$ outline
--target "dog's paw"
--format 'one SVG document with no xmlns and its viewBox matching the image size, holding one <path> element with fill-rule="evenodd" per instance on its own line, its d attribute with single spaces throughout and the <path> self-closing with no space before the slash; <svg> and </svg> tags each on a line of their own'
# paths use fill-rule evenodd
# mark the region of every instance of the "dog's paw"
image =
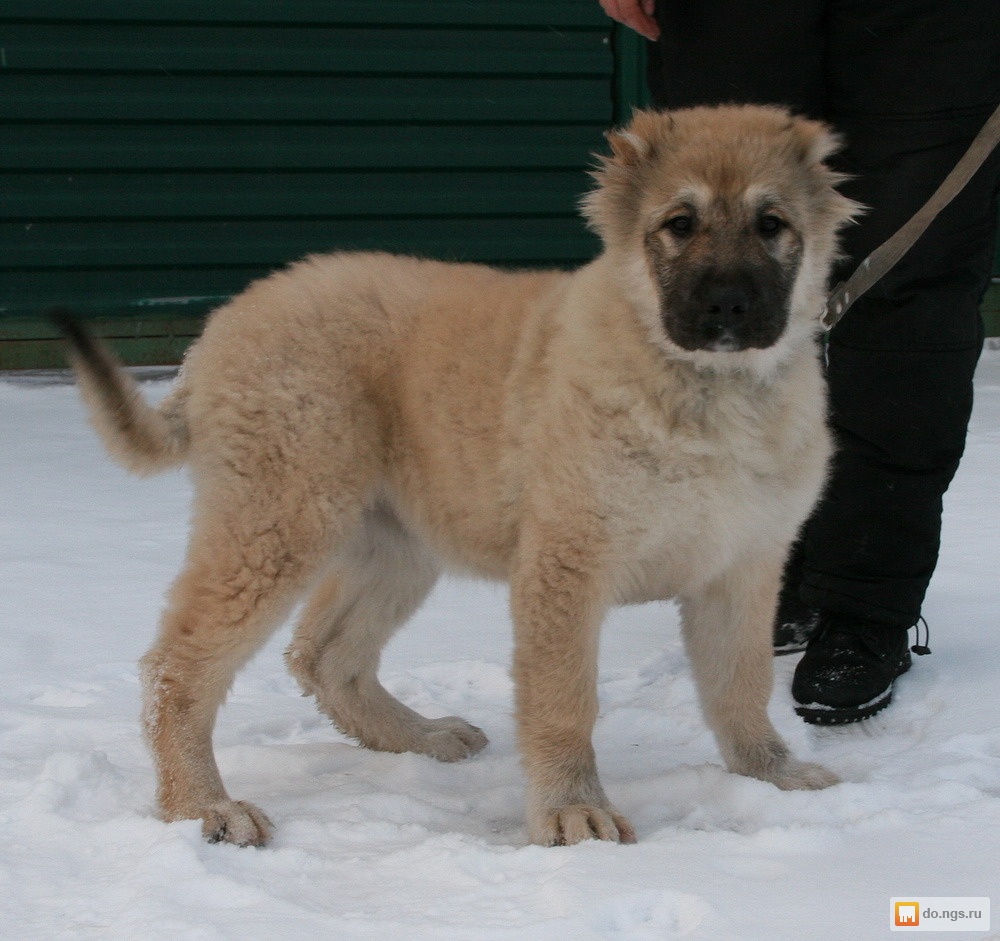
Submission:
<svg viewBox="0 0 1000 941">
<path fill-rule="evenodd" d="M 533 843 L 545 846 L 569 846 L 588 840 L 599 840 L 629 844 L 637 842 L 634 829 L 626 818 L 612 809 L 583 804 L 575 804 L 561 807 L 542 815 L 540 820 L 530 827 L 530 836 Z"/>
<path fill-rule="evenodd" d="M 245 801 L 223 801 L 209 806 L 201 816 L 203 822 L 202 831 L 204 837 L 209 843 L 228 842 L 242 847 L 249 846 L 263 846 L 269 841 L 273 831 L 273 826 L 268 818 L 260 809 Z"/>
<path fill-rule="evenodd" d="M 413 750 L 430 756 L 444 762 L 453 762 L 465 759 L 481 751 L 488 742 L 487 736 L 478 728 L 458 717 L 452 716 L 428 721 L 420 741 Z"/>
<path fill-rule="evenodd" d="M 732 772 L 768 782 L 783 790 L 819 790 L 841 782 L 835 774 L 819 764 L 800 761 L 793 757 L 787 745 L 774 733 L 746 744 L 742 747 L 729 749 L 726 755 L 728 769 Z"/>
<path fill-rule="evenodd" d="M 782 790 L 819 790 L 840 783 L 840 778 L 835 774 L 819 764 L 799 761 L 794 759 L 789 759 L 779 773 L 772 778 L 773 783 Z"/>
</svg>

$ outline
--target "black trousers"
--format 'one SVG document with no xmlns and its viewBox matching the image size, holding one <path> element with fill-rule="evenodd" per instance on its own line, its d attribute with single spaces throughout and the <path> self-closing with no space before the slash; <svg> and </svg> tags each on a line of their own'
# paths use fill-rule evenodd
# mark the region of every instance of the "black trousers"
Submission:
<svg viewBox="0 0 1000 941">
<path fill-rule="evenodd" d="M 831 611 L 908 626 L 915 622 L 938 557 L 943 496 L 959 464 L 972 405 L 972 378 L 983 340 L 979 306 L 990 276 L 997 233 L 1000 154 L 996 153 L 897 267 L 856 304 L 828 337 L 827 373 L 837 453 L 827 491 L 803 532 L 794 561 L 805 601 Z M 1000 4 L 993 0 L 657 0 L 662 39 L 650 46 L 648 81 L 658 107 L 729 102 L 780 103 L 833 124 L 848 141 L 838 166 L 855 177 L 842 190 L 871 208 L 862 224 L 845 233 L 841 278 L 908 219 L 934 191 L 1000 100 Z"/>
</svg>

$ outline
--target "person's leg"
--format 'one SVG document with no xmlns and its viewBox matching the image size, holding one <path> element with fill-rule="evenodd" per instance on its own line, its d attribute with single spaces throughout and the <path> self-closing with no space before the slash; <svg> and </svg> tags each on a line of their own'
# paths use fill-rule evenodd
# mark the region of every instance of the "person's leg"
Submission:
<svg viewBox="0 0 1000 941">
<path fill-rule="evenodd" d="M 935 222 L 911 253 L 861 300 L 831 333 L 827 355 L 831 413 L 838 449 L 828 489 L 805 531 L 802 549 L 802 598 L 821 612 L 820 631 L 797 670 L 793 690 L 803 716 L 813 722 L 862 719 L 888 703 L 893 679 L 909 665 L 904 631 L 915 622 L 937 560 L 943 497 L 961 458 L 972 401 L 972 378 L 983 337 L 978 307 L 990 273 L 996 236 L 999 155 L 995 156 Z M 947 5 L 920 0 L 851 0 L 830 5 L 829 118 L 849 139 L 843 168 L 856 176 L 843 189 L 872 208 L 865 222 L 847 235 L 845 274 L 898 228 L 923 204 L 963 153 L 1000 98 L 1000 43 L 992 0 Z"/>
<path fill-rule="evenodd" d="M 827 373 L 837 450 L 829 486 L 805 533 L 802 582 L 805 601 L 818 607 L 908 627 L 915 622 L 938 555 L 942 498 L 959 464 L 972 403 L 972 379 L 983 337 L 978 307 L 989 277 L 996 235 L 997 158 L 939 218 L 906 258 L 854 306 L 829 337 Z M 856 130 L 851 156 L 859 178 L 850 186 L 850 195 L 873 206 L 868 230 L 858 229 L 847 245 L 853 260 L 859 260 L 909 218 L 961 156 L 982 122 L 982 115 L 872 120 L 869 134 L 857 133 L 859 119 L 846 120 Z"/>
</svg>

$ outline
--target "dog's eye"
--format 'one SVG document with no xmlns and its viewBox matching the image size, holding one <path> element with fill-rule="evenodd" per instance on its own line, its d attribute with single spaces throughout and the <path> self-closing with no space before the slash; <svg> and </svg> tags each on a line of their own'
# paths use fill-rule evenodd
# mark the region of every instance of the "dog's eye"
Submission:
<svg viewBox="0 0 1000 941">
<path fill-rule="evenodd" d="M 765 237 L 774 237 L 786 227 L 785 221 L 776 215 L 770 214 L 764 214 L 758 221 L 758 230 L 761 235 Z"/>
<path fill-rule="evenodd" d="M 688 215 L 677 215 L 666 220 L 664 227 L 676 236 L 684 237 L 689 235 L 693 232 L 695 223 L 693 217 Z"/>
</svg>

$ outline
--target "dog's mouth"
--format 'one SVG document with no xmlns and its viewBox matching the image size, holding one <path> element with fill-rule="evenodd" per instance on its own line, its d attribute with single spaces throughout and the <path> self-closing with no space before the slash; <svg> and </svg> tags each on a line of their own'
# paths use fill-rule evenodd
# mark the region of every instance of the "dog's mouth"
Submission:
<svg viewBox="0 0 1000 941">
<path fill-rule="evenodd" d="M 704 345 L 696 348 L 708 351 L 717 352 L 737 352 L 748 348 L 744 339 L 740 337 L 736 331 L 722 324 L 712 324 L 705 328 L 706 337 Z"/>
<path fill-rule="evenodd" d="M 712 322 L 698 325 L 680 324 L 673 320 L 665 320 L 664 325 L 668 338 L 677 346 L 686 351 L 724 352 L 737 352 L 754 349 L 767 349 L 778 343 L 784 333 L 787 317 L 769 318 L 767 323 L 736 327 Z"/>
</svg>

